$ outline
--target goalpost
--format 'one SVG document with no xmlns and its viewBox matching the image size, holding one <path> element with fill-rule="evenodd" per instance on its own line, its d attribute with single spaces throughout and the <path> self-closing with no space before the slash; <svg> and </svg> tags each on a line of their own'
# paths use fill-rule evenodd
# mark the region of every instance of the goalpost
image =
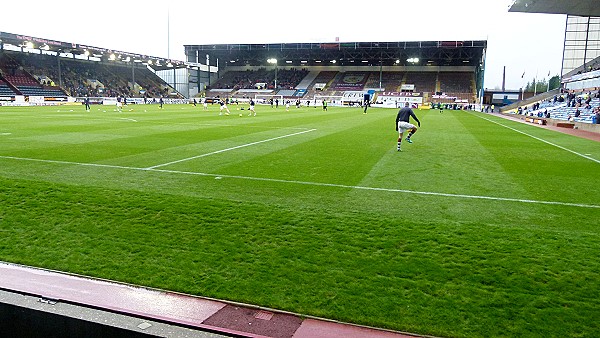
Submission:
<svg viewBox="0 0 600 338">
<path fill-rule="evenodd" d="M 255 98 L 254 99 L 257 104 L 269 104 L 269 100 L 272 98 L 274 102 L 277 98 L 278 99 L 280 104 L 284 106 L 284 97 L 283 95 L 265 94 L 255 94 Z"/>
<path fill-rule="evenodd" d="M 321 105 L 324 99 L 325 100 L 327 101 L 328 105 L 335 106 L 343 106 L 344 98 L 344 96 L 321 95 L 314 95 L 314 106 Z"/>
</svg>

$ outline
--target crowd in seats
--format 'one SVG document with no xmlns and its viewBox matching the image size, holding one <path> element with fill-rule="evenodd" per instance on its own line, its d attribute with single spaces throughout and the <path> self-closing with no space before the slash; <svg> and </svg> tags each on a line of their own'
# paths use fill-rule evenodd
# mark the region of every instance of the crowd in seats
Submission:
<svg viewBox="0 0 600 338">
<path fill-rule="evenodd" d="M 591 91 L 578 93 L 572 92 L 565 92 L 548 99 L 535 103 L 530 107 L 526 106 L 522 107 L 518 107 L 516 113 L 520 115 L 550 118 L 563 121 L 589 123 L 600 124 L 600 88 L 595 91 Z"/>
</svg>

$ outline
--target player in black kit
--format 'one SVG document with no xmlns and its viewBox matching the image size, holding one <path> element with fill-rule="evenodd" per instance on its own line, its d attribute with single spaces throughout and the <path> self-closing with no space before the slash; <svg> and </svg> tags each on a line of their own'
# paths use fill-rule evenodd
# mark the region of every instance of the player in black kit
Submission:
<svg viewBox="0 0 600 338">
<path fill-rule="evenodd" d="M 420 128 L 420 122 L 410 107 L 408 102 L 406 102 L 404 107 L 401 109 L 399 111 L 396 118 L 396 129 L 399 133 L 397 144 L 397 151 L 401 151 L 401 144 L 404 132 L 409 131 L 409 133 L 406 139 L 407 143 L 412 143 L 411 138 L 413 134 L 417 132 L 417 127 L 409 122 L 409 118 L 412 117 L 417 123 Z"/>
</svg>

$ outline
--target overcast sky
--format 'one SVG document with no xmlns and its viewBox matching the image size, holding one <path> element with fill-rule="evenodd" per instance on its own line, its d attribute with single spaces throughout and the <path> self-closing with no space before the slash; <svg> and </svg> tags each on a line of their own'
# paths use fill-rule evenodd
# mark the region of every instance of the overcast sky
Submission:
<svg viewBox="0 0 600 338">
<path fill-rule="evenodd" d="M 254 1 L 240 0 L 214 1 L 193 1 L 175 0 L 155 2 L 105 0 L 100 2 L 22 0 L 3 4 L 0 31 L 142 54 L 184 60 L 184 45 L 223 43 L 333 42 L 338 37 L 341 42 L 382 41 L 488 40 L 486 65 L 485 88 L 501 88 L 503 67 L 506 66 L 506 89 L 518 89 L 535 77 L 544 78 L 560 74 L 566 15 L 511 13 L 507 12 L 512 0 L 443 0 L 358 2 L 339 0 L 309 0 L 284 2 L 275 0 Z"/>
</svg>

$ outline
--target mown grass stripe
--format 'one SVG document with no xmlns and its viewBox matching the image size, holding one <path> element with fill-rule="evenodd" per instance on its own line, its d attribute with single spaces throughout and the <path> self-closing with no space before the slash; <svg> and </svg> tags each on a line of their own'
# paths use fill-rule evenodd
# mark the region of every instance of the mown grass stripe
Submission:
<svg viewBox="0 0 600 338">
<path fill-rule="evenodd" d="M 400 189 L 378 187 L 356 186 L 328 183 L 311 182 L 294 180 L 289 180 L 233 175 L 215 174 L 196 172 L 160 169 L 156 169 L 156 167 L 144 168 L 103 164 L 89 163 L 83 163 L 64 161 L 23 158 L 8 156 L 0 156 L 0 158 L 17 160 L 43 162 L 49 163 L 75 165 L 93 167 L 99 167 L 130 170 L 160 172 L 174 174 L 192 175 L 249 180 L 271 182 L 297 184 L 327 187 L 331 187 L 349 189 L 378 191 L 389 192 L 403 193 L 419 195 L 426 195 L 444 197 L 474 199 L 538 204 L 553 205 L 587 208 L 600 208 L 600 205 L 563 202 L 555 201 L 546 201 L 526 199 L 460 194 L 456 194 Z"/>
<path fill-rule="evenodd" d="M 566 151 L 589 160 L 600 164 L 600 160 L 591 157 L 580 153 L 562 146 L 556 144 L 535 136 L 530 134 L 511 127 L 485 117 L 481 116 L 478 114 L 472 113 L 472 115 L 495 124 L 511 130 L 539 141 L 558 148 Z"/>
<path fill-rule="evenodd" d="M 289 137 L 307 133 L 317 130 L 315 129 L 308 130 L 276 137 L 254 142 L 249 143 L 236 146 L 207 153 L 182 159 L 161 164 L 160 164 L 145 168 L 146 169 L 155 169 L 160 167 L 164 167 L 170 165 L 196 159 L 221 153 L 250 146 L 268 142 Z"/>
</svg>

